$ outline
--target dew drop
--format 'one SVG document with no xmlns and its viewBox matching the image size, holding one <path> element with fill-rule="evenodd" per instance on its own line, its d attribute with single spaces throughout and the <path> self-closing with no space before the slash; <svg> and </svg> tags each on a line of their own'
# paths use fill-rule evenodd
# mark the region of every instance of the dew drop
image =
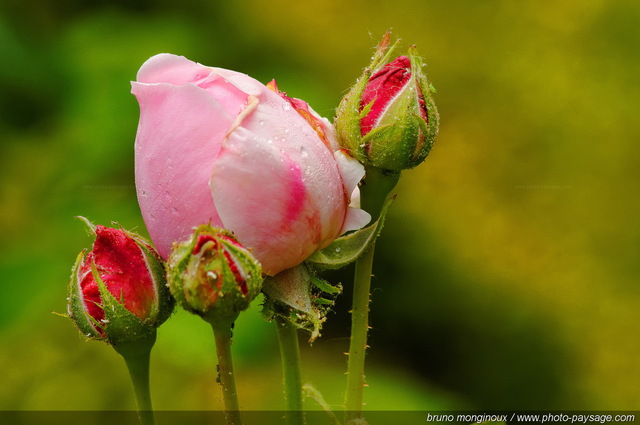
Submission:
<svg viewBox="0 0 640 425">
<path fill-rule="evenodd" d="M 341 250 L 341 248 L 340 247 L 336 247 L 335 252 L 339 253 Z"/>
<path fill-rule="evenodd" d="M 285 111 L 289 111 L 291 109 L 291 105 L 287 102 L 283 104 L 283 108 Z"/>
<path fill-rule="evenodd" d="M 218 276 L 215 272 L 211 271 L 208 271 L 207 274 L 208 277 L 213 280 L 217 280 Z"/>
</svg>

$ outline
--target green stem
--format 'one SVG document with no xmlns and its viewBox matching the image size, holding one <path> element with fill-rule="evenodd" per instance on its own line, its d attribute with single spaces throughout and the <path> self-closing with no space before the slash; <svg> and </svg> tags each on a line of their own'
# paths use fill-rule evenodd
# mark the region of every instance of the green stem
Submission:
<svg viewBox="0 0 640 425">
<path fill-rule="evenodd" d="M 281 355 L 284 380 L 285 397 L 287 406 L 287 412 L 286 419 L 288 425 L 303 425 L 305 421 L 303 409 L 302 384 L 301 365 L 297 330 L 296 326 L 281 316 L 276 315 L 276 324 Z"/>
<path fill-rule="evenodd" d="M 371 277 L 375 247 L 374 241 L 367 251 L 356 260 L 353 295 L 351 337 L 348 358 L 347 383 L 345 394 L 345 403 L 346 421 L 362 417 L 363 393 L 365 385 L 365 356 L 367 347 L 367 335 L 369 327 L 369 312 Z M 392 192 L 398 181 L 400 173 L 387 171 L 369 166 L 366 170 L 366 177 L 361 187 L 361 198 L 362 208 L 372 215 L 372 220 L 377 220 L 385 200 Z"/>
<path fill-rule="evenodd" d="M 151 400 L 149 379 L 150 357 L 150 353 L 156 338 L 156 332 L 148 338 L 140 339 L 132 342 L 122 343 L 113 346 L 117 352 L 123 356 L 128 369 L 134 390 L 139 419 L 141 425 L 155 425 L 155 419 Z"/>
<path fill-rule="evenodd" d="M 351 335 L 348 359 L 347 386 L 345 404 L 345 409 L 347 413 L 347 420 L 360 417 L 363 403 L 363 390 L 365 386 L 365 356 L 367 345 L 367 335 L 369 327 L 369 308 L 371 275 L 374 253 L 374 242 L 368 250 L 357 259 L 355 271 L 353 301 L 351 313 L 352 317 Z"/>
<path fill-rule="evenodd" d="M 218 380 L 222 389 L 225 413 L 225 417 L 228 425 L 242 425 L 233 369 L 231 350 L 231 338 L 232 334 L 231 327 L 231 323 L 212 323 L 218 361 Z"/>
</svg>

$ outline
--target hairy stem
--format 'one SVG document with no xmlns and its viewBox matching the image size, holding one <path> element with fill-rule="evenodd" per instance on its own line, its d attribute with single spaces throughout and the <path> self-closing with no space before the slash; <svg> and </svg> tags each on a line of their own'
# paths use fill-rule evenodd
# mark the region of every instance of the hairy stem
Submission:
<svg viewBox="0 0 640 425">
<path fill-rule="evenodd" d="M 212 323 L 218 361 L 218 380 L 222 390 L 226 420 L 228 425 L 242 425 L 242 422 L 237 394 L 233 369 L 231 350 L 231 340 L 232 332 L 230 323 Z"/>
<path fill-rule="evenodd" d="M 296 326 L 280 316 L 276 316 L 276 322 L 283 369 L 285 397 L 287 408 L 286 420 L 288 425 L 303 425 L 305 422 L 303 408 L 301 367 L 299 346 Z"/>
</svg>

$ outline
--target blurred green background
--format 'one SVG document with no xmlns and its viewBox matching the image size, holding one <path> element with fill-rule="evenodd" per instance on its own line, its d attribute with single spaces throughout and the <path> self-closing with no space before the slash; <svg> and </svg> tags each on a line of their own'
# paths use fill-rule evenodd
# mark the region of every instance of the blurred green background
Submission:
<svg viewBox="0 0 640 425">
<path fill-rule="evenodd" d="M 159 52 L 177 53 L 204 64 L 242 71 L 264 82 L 277 77 L 279 87 L 290 95 L 307 100 L 320 113 L 331 118 L 340 99 L 367 64 L 373 48 L 389 26 L 406 46 L 416 44 L 427 63 L 441 117 L 440 137 L 425 164 L 405 174 L 377 250 L 366 400 L 368 409 L 388 410 L 445 408 L 556 409 L 640 409 L 640 285 L 640 142 L 640 84 L 640 3 L 635 1 L 377 0 L 264 1 L 148 0 L 136 1 L 4 0 L 0 8 L 0 285 L 0 410 L 133 409 L 134 405 L 123 360 L 104 343 L 84 342 L 68 320 L 50 312 L 66 312 L 66 284 L 76 254 L 92 243 L 75 214 L 105 225 L 112 220 L 146 235 L 135 197 L 132 152 L 139 110 L 129 86 L 144 60 Z M 209 327 L 198 318 L 179 312 L 161 328 L 152 359 L 153 400 L 157 409 L 220 409 L 220 390 L 215 386 L 214 349 Z M 234 347 L 242 407 L 254 410 L 283 408 L 280 366 L 273 324 L 262 321 L 257 307 L 238 320 Z M 345 378 L 351 268 L 327 276 L 344 283 L 345 290 L 319 341 L 303 350 L 305 378 L 316 385 L 332 405 L 340 406 Z"/>
</svg>

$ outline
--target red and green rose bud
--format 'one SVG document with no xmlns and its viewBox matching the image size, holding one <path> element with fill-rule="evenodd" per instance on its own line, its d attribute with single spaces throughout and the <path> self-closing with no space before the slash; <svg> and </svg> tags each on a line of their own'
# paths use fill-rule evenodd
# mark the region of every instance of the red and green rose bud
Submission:
<svg viewBox="0 0 640 425">
<path fill-rule="evenodd" d="M 122 229 L 108 228 L 100 225 L 95 226 L 87 221 L 96 238 L 91 251 L 84 250 L 79 255 L 73 268 L 69 288 L 70 293 L 68 309 L 69 315 L 83 334 L 90 338 L 104 340 L 111 344 L 115 345 L 155 336 L 156 328 L 170 316 L 175 303 L 166 285 L 164 265 L 156 251 L 140 236 Z"/>
<path fill-rule="evenodd" d="M 433 87 L 423 72 L 423 63 L 414 45 L 410 47 L 408 55 L 390 59 L 395 46 L 389 47 L 389 33 L 387 33 L 378 47 L 370 65 L 342 101 L 338 109 L 335 125 L 341 144 L 348 149 L 350 153 L 366 165 L 394 171 L 399 171 L 419 165 L 427 156 L 437 136 L 439 116 L 432 98 Z"/>
<path fill-rule="evenodd" d="M 234 321 L 240 312 L 248 308 L 250 303 L 260 292 L 263 280 L 261 266 L 251 253 L 238 242 L 230 232 L 207 225 L 197 227 L 189 240 L 175 245 L 168 260 L 168 279 L 171 292 L 177 301 L 184 309 L 200 316 L 212 324 L 217 321 Z"/>
</svg>

